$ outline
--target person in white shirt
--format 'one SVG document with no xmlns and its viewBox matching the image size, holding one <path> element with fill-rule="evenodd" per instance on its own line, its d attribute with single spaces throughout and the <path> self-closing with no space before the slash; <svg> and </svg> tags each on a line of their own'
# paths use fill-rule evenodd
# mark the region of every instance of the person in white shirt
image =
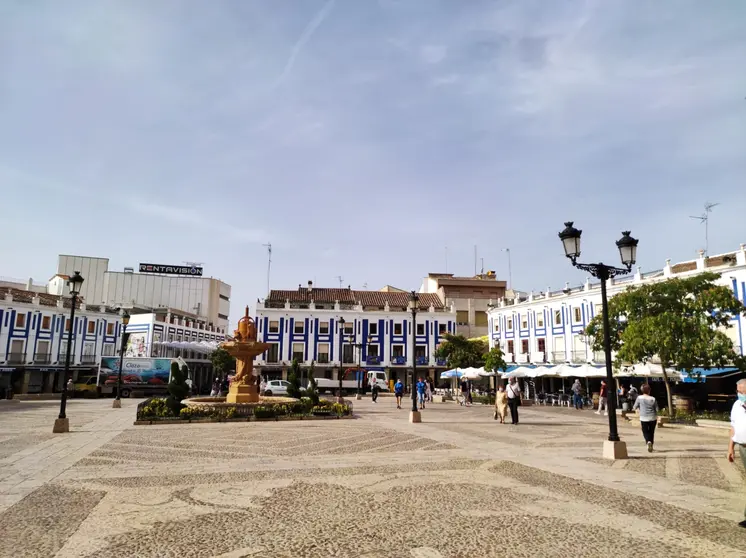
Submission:
<svg viewBox="0 0 746 558">
<path fill-rule="evenodd" d="M 746 379 L 742 379 L 737 382 L 737 399 L 734 404 L 731 411 L 731 435 L 728 452 L 728 460 L 732 463 L 735 459 L 735 449 L 738 445 L 739 454 L 742 462 L 746 468 Z M 745 519 L 738 524 L 742 527 L 746 528 L 746 519 Z M 743 515 L 746 518 L 746 510 Z"/>
<path fill-rule="evenodd" d="M 650 395 L 651 388 L 647 383 L 642 386 L 642 394 L 636 398 L 633 409 L 639 411 L 639 417 L 644 438 L 647 445 L 648 452 L 653 452 L 655 429 L 657 422 L 658 405 L 656 399 Z"/>
<path fill-rule="evenodd" d="M 520 385 L 518 383 L 515 377 L 511 377 L 508 385 L 506 389 L 512 424 L 516 425 L 519 423 L 518 410 L 518 406 L 520 405 L 521 397 Z"/>
</svg>

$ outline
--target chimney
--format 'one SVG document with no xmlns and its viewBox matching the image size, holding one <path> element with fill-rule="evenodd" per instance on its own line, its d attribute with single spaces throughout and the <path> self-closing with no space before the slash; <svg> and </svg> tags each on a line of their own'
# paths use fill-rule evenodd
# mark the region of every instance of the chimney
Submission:
<svg viewBox="0 0 746 558">
<path fill-rule="evenodd" d="M 32 278 L 29 278 L 26 287 L 26 291 L 31 291 L 33 286 L 33 282 Z"/>
<path fill-rule="evenodd" d="M 309 293 L 311 293 L 313 289 L 313 282 L 309 280 L 307 283 L 307 289 Z"/>
</svg>

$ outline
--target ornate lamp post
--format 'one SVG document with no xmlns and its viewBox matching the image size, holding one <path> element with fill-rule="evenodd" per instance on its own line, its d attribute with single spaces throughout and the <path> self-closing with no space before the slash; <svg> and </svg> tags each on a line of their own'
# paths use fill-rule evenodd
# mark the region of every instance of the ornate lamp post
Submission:
<svg viewBox="0 0 746 558">
<path fill-rule="evenodd" d="M 76 305 L 78 301 L 78 295 L 84 279 L 77 270 L 68 281 L 68 284 L 71 297 L 70 327 L 68 335 L 64 374 L 64 383 L 62 392 L 59 416 L 55 421 L 53 429 L 53 433 L 62 433 L 69 432 L 69 420 L 66 416 L 67 384 L 70 378 L 69 373 L 75 326 L 74 318 Z"/>
<path fill-rule="evenodd" d="M 112 408 L 121 408 L 121 401 L 120 397 L 121 389 L 122 375 L 123 361 L 128 335 L 125 331 L 130 319 L 129 313 L 125 310 L 122 316 L 122 334 L 118 372 L 116 397 L 112 404 Z"/>
<path fill-rule="evenodd" d="M 416 374 L 416 368 L 417 364 L 416 359 L 416 316 L 418 309 L 419 297 L 415 291 L 411 291 L 409 301 L 409 306 L 412 316 L 412 341 L 411 345 L 412 363 L 412 375 L 411 390 L 412 408 L 410 414 L 410 422 L 415 423 L 421 423 L 421 414 L 417 406 L 417 400 L 416 385 L 417 381 Z"/>
<path fill-rule="evenodd" d="M 344 318 L 340 317 L 339 321 L 340 335 L 340 344 L 339 353 L 340 363 L 338 375 L 339 385 L 338 394 L 338 403 L 344 404 L 343 391 L 343 366 L 344 356 L 343 352 L 344 344 L 344 328 L 345 322 Z"/>
<path fill-rule="evenodd" d="M 361 366 L 361 361 L 362 351 L 365 345 L 364 343 L 355 343 L 353 334 L 350 337 L 350 344 L 357 349 L 358 353 L 357 380 L 357 392 L 356 399 L 361 401 L 362 397 L 362 387 Z M 373 339 L 370 334 L 367 338 L 367 344 L 370 345 Z"/>
<path fill-rule="evenodd" d="M 580 243 L 582 231 L 574 228 L 573 222 L 566 222 L 564 230 L 558 234 L 562 242 L 566 257 L 570 259 L 574 267 L 587 272 L 600 280 L 602 301 L 603 339 L 608 390 L 609 396 L 607 400 L 609 423 L 609 433 L 608 440 L 604 442 L 603 456 L 612 459 L 627 459 L 626 443 L 620 440 L 617 427 L 616 412 L 616 390 L 612 392 L 612 388 L 615 384 L 613 374 L 611 356 L 611 346 L 606 283 L 608 279 L 618 276 L 628 274 L 636 261 L 637 246 L 639 241 L 630 236 L 630 231 L 624 231 L 621 239 L 616 242 L 624 268 L 617 268 L 600 263 L 594 264 L 585 264 L 577 262 L 581 252 Z"/>
</svg>

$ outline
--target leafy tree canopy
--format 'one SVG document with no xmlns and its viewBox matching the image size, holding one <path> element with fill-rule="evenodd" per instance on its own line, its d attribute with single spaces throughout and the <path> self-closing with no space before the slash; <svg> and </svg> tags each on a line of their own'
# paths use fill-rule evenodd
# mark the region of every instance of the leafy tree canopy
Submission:
<svg viewBox="0 0 746 558">
<path fill-rule="evenodd" d="M 484 358 L 484 367 L 485 371 L 490 372 L 507 371 L 507 365 L 504 359 L 504 354 L 498 346 L 495 346 L 487 352 Z"/>
<path fill-rule="evenodd" d="M 466 338 L 462 335 L 444 334 L 445 341 L 441 343 L 435 353 L 436 358 L 446 359 L 447 363 L 450 368 L 461 368 L 474 367 L 478 368 L 484 365 L 488 346 L 486 342 L 480 338 L 471 340 Z"/>
<path fill-rule="evenodd" d="M 219 347 L 211 354 L 210 358 L 215 374 L 219 376 L 225 376 L 230 371 L 235 369 L 235 358 L 224 349 Z"/>
<path fill-rule="evenodd" d="M 290 369 L 288 372 L 288 381 L 290 385 L 288 386 L 287 391 L 288 396 L 294 398 L 301 398 L 301 392 L 300 377 L 301 373 L 300 366 L 297 360 L 293 359 Z"/>
</svg>

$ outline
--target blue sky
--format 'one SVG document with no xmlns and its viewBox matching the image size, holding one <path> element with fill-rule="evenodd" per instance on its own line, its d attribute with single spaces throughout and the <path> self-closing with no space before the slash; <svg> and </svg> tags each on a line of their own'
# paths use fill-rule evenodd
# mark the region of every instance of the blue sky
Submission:
<svg viewBox="0 0 746 558">
<path fill-rule="evenodd" d="M 447 244 L 449 272 L 466 275 L 474 270 L 473 245 L 487 268 L 507 278 L 506 246 L 511 249 L 514 287 L 529 290 L 582 282 L 585 277 L 564 259 L 557 233 L 568 218 L 585 231 L 584 260 L 618 262 L 614 243 L 624 228 L 640 239 L 639 262 L 645 270 L 661 268 L 665 259 L 691 259 L 704 244 L 704 228 L 692 220 L 706 201 L 719 202 L 710 221 L 710 253 L 732 250 L 746 240 L 742 219 L 746 211 L 746 3 L 739 0 L 601 1 L 372 0 L 158 1 L 4 1 L 0 7 L 0 184 L 3 212 L 2 275 L 44 280 L 53 273 L 58 252 L 109 257 L 115 270 L 144 261 L 160 263 L 203 262 L 207 273 L 233 284 L 233 314 L 266 293 L 266 242 L 273 243 L 272 288 L 292 288 L 311 279 L 321 286 L 352 285 L 418 287 L 425 273 L 444 271 Z"/>
</svg>

